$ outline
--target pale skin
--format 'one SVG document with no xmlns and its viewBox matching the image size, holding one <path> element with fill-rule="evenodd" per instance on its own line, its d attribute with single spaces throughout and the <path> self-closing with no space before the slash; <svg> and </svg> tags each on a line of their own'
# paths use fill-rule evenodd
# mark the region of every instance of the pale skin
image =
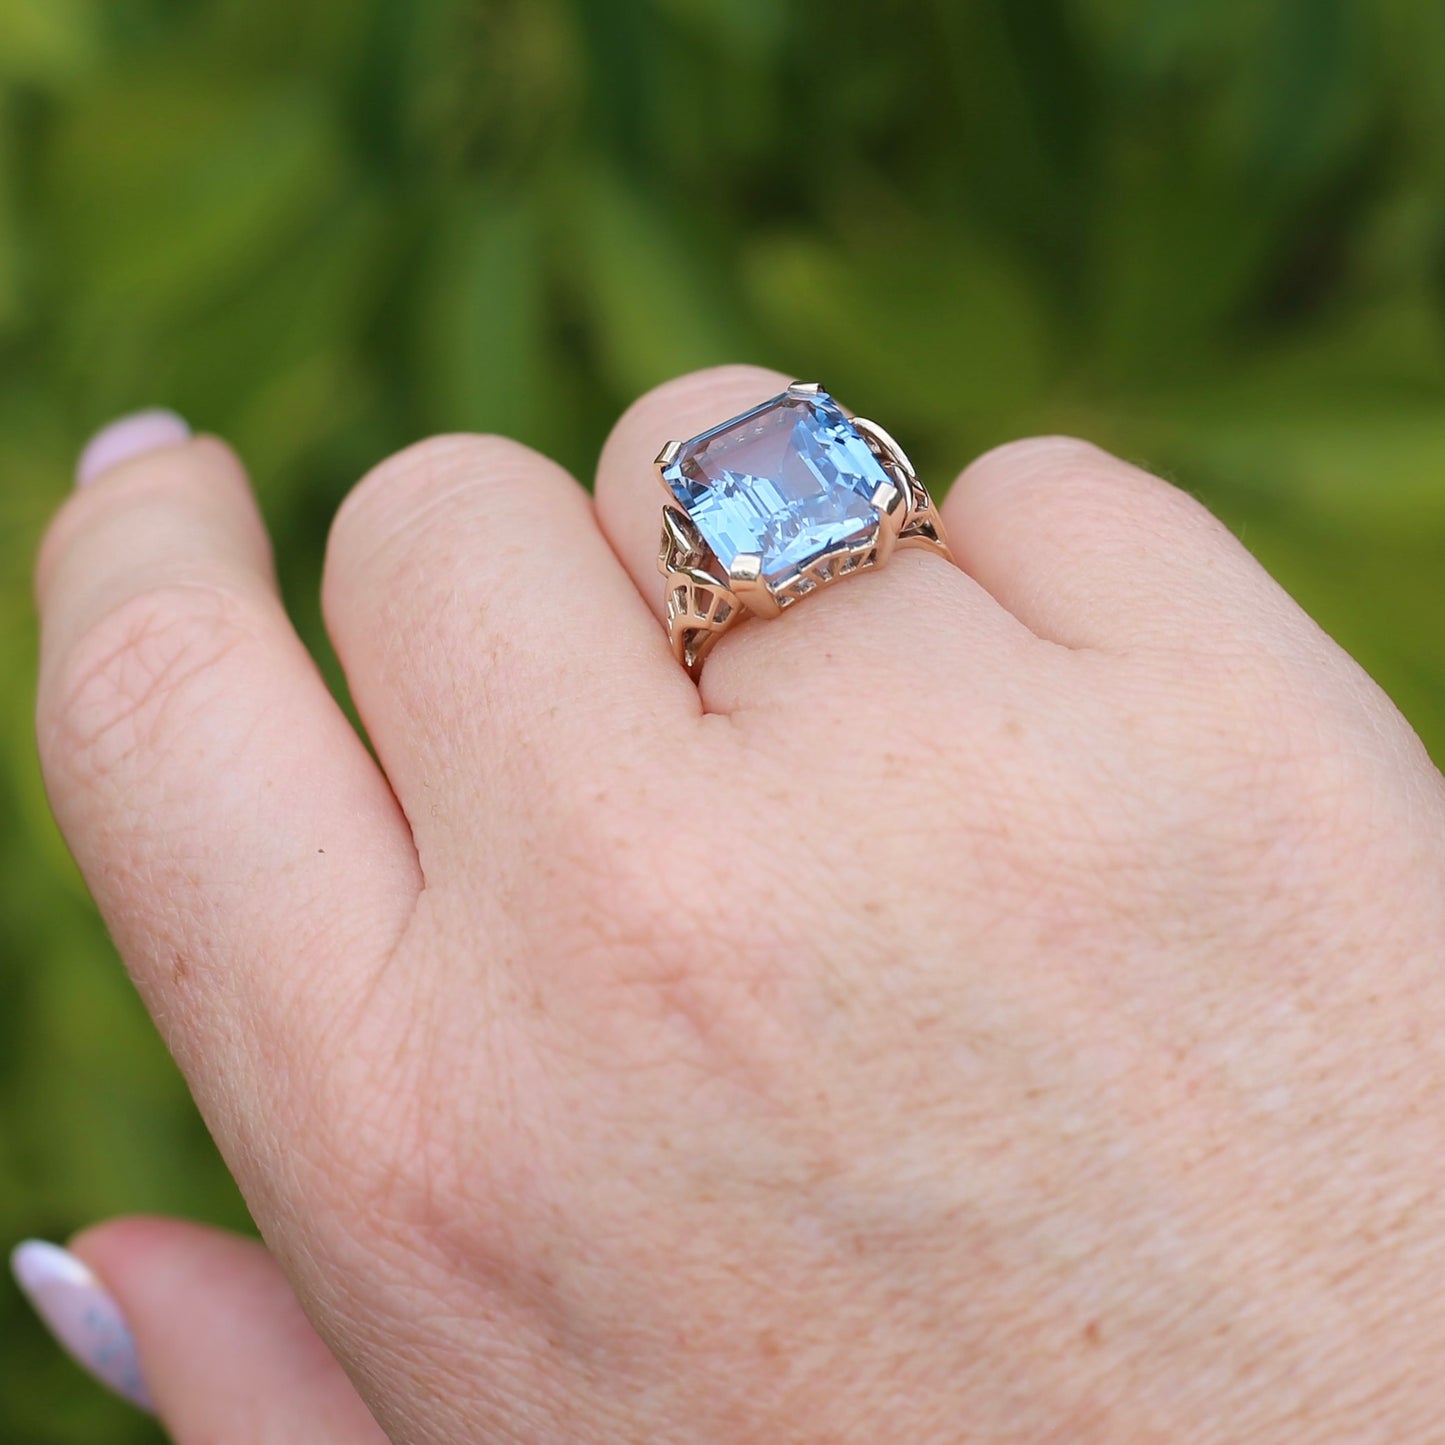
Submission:
<svg viewBox="0 0 1445 1445">
<path fill-rule="evenodd" d="M 1445 1386 L 1445 783 L 1391 703 L 1198 502 L 1082 442 L 1016 443 L 969 467 L 942 508 L 960 567 L 918 551 L 723 638 L 695 686 L 673 661 L 659 617 L 657 451 L 779 391 L 790 377 L 731 367 L 667 384 L 629 409 L 603 452 L 593 499 L 551 462 L 502 438 L 436 439 L 381 465 L 343 505 L 327 550 L 325 614 L 376 761 L 328 694 L 276 599 L 265 534 L 239 463 L 215 440 L 194 440 L 117 466 L 66 504 L 42 551 L 39 740 L 53 806 L 120 949 L 252 1208 L 267 1249 L 174 1221 L 113 1222 L 75 1243 L 130 1316 L 159 1414 L 179 1445 L 704 1442 L 1179 1442 L 1244 1445 L 1438 1440 Z"/>
</svg>

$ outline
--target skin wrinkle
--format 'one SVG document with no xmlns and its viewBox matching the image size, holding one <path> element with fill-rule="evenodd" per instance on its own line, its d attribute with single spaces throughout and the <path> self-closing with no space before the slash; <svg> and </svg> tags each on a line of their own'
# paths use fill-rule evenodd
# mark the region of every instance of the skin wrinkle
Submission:
<svg viewBox="0 0 1445 1445">
<path fill-rule="evenodd" d="M 140 755 L 164 754 L 166 714 L 194 691 L 197 683 L 210 678 L 232 650 L 257 645 L 256 631 L 245 623 L 245 610 L 223 592 L 191 584 L 181 590 L 139 595 L 95 624 L 95 633 L 73 645 L 71 676 L 60 683 L 61 700 L 56 710 L 54 751 L 83 789 Z M 167 734 L 178 738 L 210 699 L 203 696 L 191 702 L 191 712 Z M 128 735 L 122 744 L 107 740 L 124 729 Z"/>
<path fill-rule="evenodd" d="M 382 551 L 391 548 L 397 537 L 396 521 L 418 517 L 410 490 L 421 490 L 430 497 L 440 478 L 446 482 L 440 497 L 433 500 L 451 500 L 462 493 L 472 491 L 485 474 L 491 481 L 497 469 L 467 466 L 458 473 L 455 462 L 475 460 L 479 446 L 495 457 L 529 459 L 533 455 L 504 437 L 459 435 L 434 436 L 411 446 L 375 468 L 346 496 L 333 521 L 328 550 L 333 556 L 350 543 L 349 533 L 355 531 L 361 550 L 346 559 L 353 566 L 368 559 L 367 543 Z M 380 514 L 373 521 L 369 515 L 374 510 Z"/>
</svg>

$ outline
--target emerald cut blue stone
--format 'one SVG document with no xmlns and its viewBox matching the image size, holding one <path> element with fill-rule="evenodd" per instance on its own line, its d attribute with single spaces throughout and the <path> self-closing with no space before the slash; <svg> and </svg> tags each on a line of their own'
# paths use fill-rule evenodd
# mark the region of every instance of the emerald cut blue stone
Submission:
<svg viewBox="0 0 1445 1445">
<path fill-rule="evenodd" d="M 764 579 L 774 583 L 822 555 L 876 532 L 881 516 L 871 500 L 878 487 L 890 480 L 868 446 L 831 396 L 788 391 L 684 443 L 673 462 L 663 469 L 663 479 L 727 571 L 738 556 L 759 555 Z"/>
</svg>

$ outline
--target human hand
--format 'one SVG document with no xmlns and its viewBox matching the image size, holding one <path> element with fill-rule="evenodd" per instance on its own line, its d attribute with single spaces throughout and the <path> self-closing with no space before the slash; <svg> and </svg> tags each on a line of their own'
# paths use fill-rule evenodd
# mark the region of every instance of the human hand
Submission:
<svg viewBox="0 0 1445 1445">
<path fill-rule="evenodd" d="M 1194 500 L 1089 446 L 1049 439 L 993 452 L 964 474 L 943 507 L 960 570 L 919 552 L 722 639 L 695 687 L 673 661 L 658 619 L 656 451 L 780 390 L 776 374 L 734 367 L 672 382 L 627 412 L 603 453 L 593 503 L 552 464 L 504 439 L 439 438 L 382 465 L 342 507 L 327 555 L 325 614 L 379 767 L 329 696 L 276 600 L 262 527 L 237 463 L 213 440 L 168 447 L 112 468 L 65 507 L 41 556 L 40 748 L 55 810 L 119 946 L 292 1288 L 251 1247 L 154 1224 L 108 1226 L 78 1244 L 129 1314 L 158 1409 L 177 1440 L 364 1441 L 378 1434 L 297 1311 L 296 1299 L 390 1439 L 400 1442 L 1364 1442 L 1438 1439 L 1445 1255 L 1445 785 L 1392 705 Z M 182 1286 L 171 1262 L 210 1248 L 212 1295 Z"/>
</svg>

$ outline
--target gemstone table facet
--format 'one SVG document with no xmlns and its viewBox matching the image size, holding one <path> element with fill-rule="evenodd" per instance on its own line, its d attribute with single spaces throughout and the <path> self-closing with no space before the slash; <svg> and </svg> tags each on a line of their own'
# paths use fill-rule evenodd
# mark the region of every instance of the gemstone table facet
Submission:
<svg viewBox="0 0 1445 1445">
<path fill-rule="evenodd" d="M 787 392 L 684 443 L 662 476 L 677 501 L 685 509 L 726 570 L 738 556 L 759 555 L 764 579 L 771 584 L 825 553 L 876 533 L 881 516 L 871 500 L 878 487 L 889 480 L 878 459 L 829 395 Z"/>
</svg>

